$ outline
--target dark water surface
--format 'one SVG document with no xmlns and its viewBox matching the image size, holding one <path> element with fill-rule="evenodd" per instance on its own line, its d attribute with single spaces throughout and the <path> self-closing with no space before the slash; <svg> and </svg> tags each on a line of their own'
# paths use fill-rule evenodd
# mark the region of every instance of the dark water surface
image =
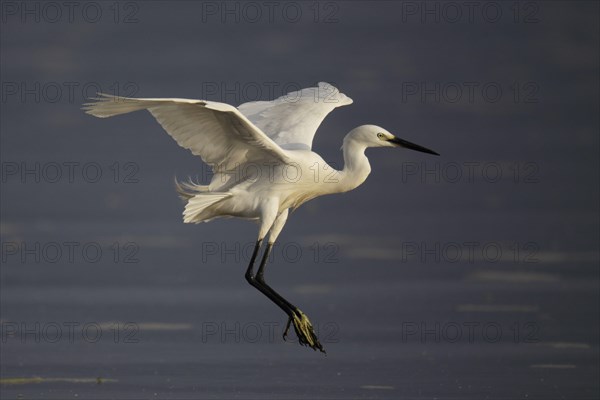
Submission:
<svg viewBox="0 0 600 400">
<path fill-rule="evenodd" d="M 4 399 L 199 399 L 397 398 L 478 399 L 599 399 L 599 122 L 599 6 L 597 2 L 474 2 L 472 18 L 463 2 L 275 2 L 272 16 L 266 3 L 169 1 L 129 2 L 77 2 L 71 17 L 66 7 L 30 2 L 2 2 L 1 55 L 2 266 L 0 272 L 0 397 Z M 327 356 L 299 346 L 293 333 L 284 343 L 285 314 L 245 282 L 243 275 L 257 233 L 255 224 L 230 219 L 194 226 L 181 224 L 182 207 L 173 190 L 173 175 L 208 177 L 200 161 L 177 145 L 146 112 L 101 121 L 84 114 L 78 108 L 95 90 L 138 96 L 208 98 L 234 104 L 276 96 L 319 81 L 333 82 L 355 102 L 332 113 L 319 130 L 313 148 L 328 161 L 341 167 L 340 144 L 346 132 L 360 124 L 375 123 L 404 138 L 441 152 L 439 159 L 413 152 L 376 149 L 367 151 L 373 171 L 366 183 L 353 192 L 314 200 L 291 215 L 267 272 L 267 280 L 308 315 L 318 331 Z"/>
</svg>

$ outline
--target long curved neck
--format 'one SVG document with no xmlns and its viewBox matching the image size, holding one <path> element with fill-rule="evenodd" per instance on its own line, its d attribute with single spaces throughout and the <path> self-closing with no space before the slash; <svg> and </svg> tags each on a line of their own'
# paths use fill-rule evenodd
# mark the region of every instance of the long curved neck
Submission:
<svg viewBox="0 0 600 400">
<path fill-rule="evenodd" d="M 367 146 L 353 139 L 346 137 L 344 140 L 342 148 L 344 160 L 344 167 L 342 171 L 340 171 L 340 189 L 343 191 L 348 191 L 354 189 L 364 182 L 370 173 L 371 169 L 368 159 L 364 153 Z"/>
</svg>

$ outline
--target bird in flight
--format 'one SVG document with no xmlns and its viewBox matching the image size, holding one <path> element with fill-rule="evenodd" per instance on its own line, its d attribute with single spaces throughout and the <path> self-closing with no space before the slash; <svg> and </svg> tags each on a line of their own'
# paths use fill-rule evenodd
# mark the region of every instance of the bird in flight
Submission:
<svg viewBox="0 0 600 400">
<path fill-rule="evenodd" d="M 213 174 L 210 184 L 204 185 L 192 182 L 176 182 L 176 190 L 186 202 L 183 217 L 184 223 L 199 223 L 222 217 L 236 217 L 257 221 L 259 225 L 258 237 L 245 276 L 246 280 L 285 312 L 289 318 L 283 335 L 284 341 L 292 324 L 300 344 L 325 352 L 309 319 L 303 312 L 273 289 L 265 280 L 265 270 L 270 253 L 288 218 L 289 213 L 311 199 L 325 195 L 350 191 L 363 183 L 372 170 L 364 151 L 370 147 L 406 148 L 435 155 L 440 155 L 429 149 L 399 138 L 382 128 L 374 125 L 362 125 L 350 131 L 343 140 L 344 168 L 340 170 L 333 169 L 316 153 L 311 150 L 313 139 L 317 129 L 327 115 L 336 108 L 351 104 L 352 100 L 330 84 L 322 82 L 318 86 L 295 91 L 271 101 L 255 101 L 242 104 L 238 107 L 213 101 L 172 98 L 128 98 L 101 94 L 83 107 L 87 114 L 103 118 L 147 109 L 165 130 L 180 146 L 189 150 L 212 168 Z M 266 237 L 267 242 L 258 268 L 255 273 L 255 262 Z"/>
</svg>

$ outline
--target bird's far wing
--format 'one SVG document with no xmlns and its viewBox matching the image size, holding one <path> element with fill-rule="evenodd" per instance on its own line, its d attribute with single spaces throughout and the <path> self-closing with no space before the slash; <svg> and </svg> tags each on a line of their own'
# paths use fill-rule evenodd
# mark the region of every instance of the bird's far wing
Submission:
<svg viewBox="0 0 600 400">
<path fill-rule="evenodd" d="M 180 146 L 190 150 L 195 155 L 199 156 L 216 171 L 229 171 L 246 162 L 288 161 L 287 153 L 234 107 L 223 103 L 199 100 L 168 98 L 127 98 L 102 94 L 95 102 L 84 104 L 83 109 L 89 114 L 102 118 L 147 109 Z"/>
<path fill-rule="evenodd" d="M 327 115 L 337 107 L 351 104 L 353 100 L 338 91 L 336 87 L 324 82 L 320 82 L 317 87 L 306 88 L 298 91 L 289 93 L 272 101 L 260 101 L 244 103 L 237 108 L 254 124 L 284 149 L 292 150 L 297 149 L 311 150 L 314 136 L 319 126 Z"/>
</svg>

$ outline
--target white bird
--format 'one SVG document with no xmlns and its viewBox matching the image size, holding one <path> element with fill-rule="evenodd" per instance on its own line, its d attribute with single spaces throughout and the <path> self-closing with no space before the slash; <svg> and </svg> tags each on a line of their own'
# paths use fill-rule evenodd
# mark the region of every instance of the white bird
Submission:
<svg viewBox="0 0 600 400">
<path fill-rule="evenodd" d="M 322 82 L 316 87 L 306 88 L 271 101 L 258 101 L 242 104 L 238 108 L 224 103 L 210 101 L 172 98 L 127 98 L 102 94 L 91 103 L 84 104 L 84 110 L 89 114 L 102 118 L 147 109 L 180 146 L 188 149 L 212 167 L 214 174 L 208 186 L 190 182 L 176 183 L 177 191 L 187 203 L 183 215 L 184 223 L 199 223 L 222 217 L 235 217 L 256 220 L 260 225 L 256 244 L 245 276 L 248 282 L 260 291 L 285 312 L 289 318 L 283 335 L 284 341 L 292 322 L 300 344 L 325 352 L 307 316 L 270 287 L 264 280 L 264 271 L 271 249 L 287 220 L 289 211 L 318 196 L 350 191 L 364 182 L 371 170 L 365 151 L 368 147 L 401 147 L 436 155 L 436 152 L 396 137 L 383 128 L 373 125 L 359 126 L 348 133 L 343 140 L 344 169 L 338 171 L 329 166 L 319 155 L 311 150 L 313 138 L 323 119 L 335 108 L 351 104 L 352 100 L 327 83 Z M 268 239 L 258 270 L 254 273 L 254 263 L 267 235 Z"/>
</svg>

